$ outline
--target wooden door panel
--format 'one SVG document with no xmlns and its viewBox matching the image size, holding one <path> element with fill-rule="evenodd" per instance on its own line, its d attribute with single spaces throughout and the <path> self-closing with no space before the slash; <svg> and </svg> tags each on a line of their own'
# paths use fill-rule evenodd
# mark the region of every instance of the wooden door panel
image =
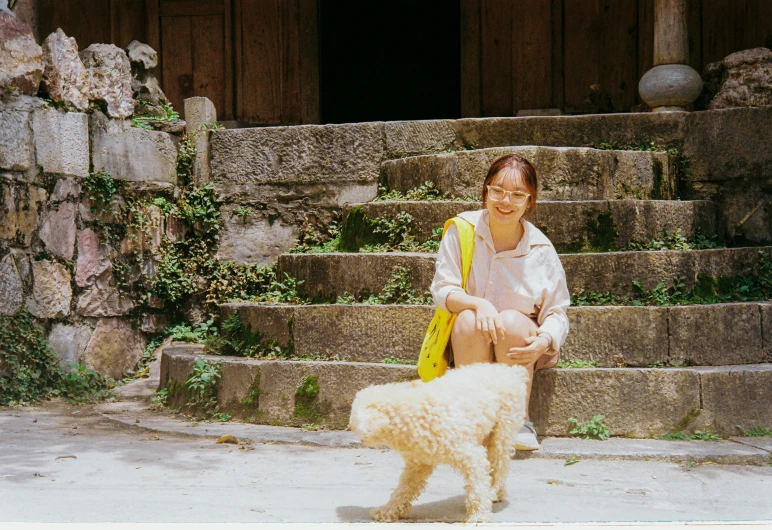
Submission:
<svg viewBox="0 0 772 530">
<path fill-rule="evenodd" d="M 553 80 L 552 49 L 553 39 L 552 16 L 552 0 L 528 0 L 514 3 L 512 18 L 512 72 L 513 76 L 512 85 L 513 100 L 511 112 L 515 113 L 521 109 L 547 108 L 553 106 L 552 87 Z"/>
<path fill-rule="evenodd" d="M 481 34 L 482 90 L 481 98 L 482 116 L 506 116 L 512 114 L 512 105 L 513 97 L 512 86 L 513 82 L 512 61 L 512 3 L 508 0 L 481 0 L 481 18 L 482 30 Z"/>
</svg>

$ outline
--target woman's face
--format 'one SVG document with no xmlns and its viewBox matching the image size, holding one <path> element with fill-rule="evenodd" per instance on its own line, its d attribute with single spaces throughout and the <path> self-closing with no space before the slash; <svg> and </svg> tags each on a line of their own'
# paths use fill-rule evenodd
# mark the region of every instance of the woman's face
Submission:
<svg viewBox="0 0 772 530">
<path fill-rule="evenodd" d="M 523 202 L 521 195 L 519 201 L 517 194 L 528 194 L 528 192 L 519 173 L 515 171 L 508 171 L 506 172 L 501 172 L 493 178 L 489 185 L 488 192 L 485 205 L 490 215 L 491 221 L 500 225 L 515 226 L 520 220 L 528 208 L 531 199 L 529 195 L 527 200 Z M 513 193 L 505 193 L 501 199 L 495 198 L 495 189 L 493 194 L 491 188 L 499 188 L 507 192 L 515 192 Z"/>
</svg>

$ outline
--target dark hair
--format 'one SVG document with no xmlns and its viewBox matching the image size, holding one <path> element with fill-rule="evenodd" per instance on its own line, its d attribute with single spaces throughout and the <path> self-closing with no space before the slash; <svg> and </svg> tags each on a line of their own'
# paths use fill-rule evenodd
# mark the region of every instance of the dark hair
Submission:
<svg viewBox="0 0 772 530">
<path fill-rule="evenodd" d="M 507 171 L 517 171 L 522 179 L 527 191 L 530 195 L 530 202 L 528 211 L 526 213 L 527 216 L 535 210 L 538 193 L 538 185 L 536 171 L 532 164 L 525 158 L 515 155 L 506 155 L 499 158 L 493 162 L 489 169 L 483 184 L 482 193 L 482 201 L 485 206 L 487 200 L 488 190 L 487 186 L 502 172 Z"/>
</svg>

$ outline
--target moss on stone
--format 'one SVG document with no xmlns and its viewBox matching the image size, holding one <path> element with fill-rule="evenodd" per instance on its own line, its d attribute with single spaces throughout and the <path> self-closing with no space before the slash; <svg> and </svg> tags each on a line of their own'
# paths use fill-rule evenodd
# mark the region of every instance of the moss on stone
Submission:
<svg viewBox="0 0 772 530">
<path fill-rule="evenodd" d="M 349 211 L 345 220 L 340 229 L 340 239 L 339 250 L 346 252 L 357 252 L 362 246 L 381 244 L 385 242 L 385 235 L 374 233 L 374 228 L 372 220 L 367 216 L 361 206 L 356 206 Z"/>
<path fill-rule="evenodd" d="M 593 250 L 600 251 L 616 250 L 616 245 L 615 241 L 618 236 L 618 229 L 611 212 L 599 212 L 594 209 L 589 212 L 586 224 L 588 236 L 588 244 Z"/>
<path fill-rule="evenodd" d="M 255 408 L 259 407 L 260 387 L 260 381 L 261 375 L 259 371 L 258 371 L 250 387 L 250 391 L 248 395 L 240 400 L 239 405 L 247 407 L 253 407 Z"/>
<path fill-rule="evenodd" d="M 298 384 L 295 390 L 295 407 L 294 411 L 297 418 L 317 422 L 322 419 L 322 415 L 319 410 L 316 402 L 320 389 L 317 375 L 305 375 Z"/>
<path fill-rule="evenodd" d="M 701 413 L 701 409 L 695 408 L 690 411 L 684 418 L 675 425 L 674 430 L 677 431 L 683 431 L 687 429 Z"/>
</svg>

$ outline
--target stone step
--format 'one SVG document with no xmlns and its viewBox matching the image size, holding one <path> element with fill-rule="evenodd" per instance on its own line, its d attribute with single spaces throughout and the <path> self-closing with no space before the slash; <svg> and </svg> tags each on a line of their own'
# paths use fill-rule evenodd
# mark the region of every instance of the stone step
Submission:
<svg viewBox="0 0 772 530">
<path fill-rule="evenodd" d="M 571 428 L 570 417 L 585 422 L 600 413 L 613 436 L 650 437 L 693 428 L 709 428 L 724 436 L 739 435 L 738 424 L 744 427 L 772 425 L 772 409 L 768 397 L 772 382 L 772 365 L 747 365 L 709 368 L 655 369 L 571 369 L 543 370 L 536 373 L 530 408 L 537 433 L 543 436 L 567 436 Z M 209 361 L 221 363 L 221 379 L 218 385 L 217 398 L 220 409 L 250 422 L 295 426 L 313 424 L 332 429 L 346 429 L 352 401 L 357 391 L 370 385 L 411 380 L 418 376 L 413 366 L 336 362 L 268 361 L 222 356 L 203 356 Z M 189 398 L 185 389 L 185 383 L 197 357 L 203 352 L 200 346 L 173 346 L 163 349 L 160 386 L 169 389 L 169 405 L 181 408 Z"/>
<path fill-rule="evenodd" d="M 428 181 L 434 183 L 437 188 L 455 197 L 479 197 L 484 179 L 492 162 L 501 156 L 515 154 L 528 159 L 536 170 L 539 186 L 539 198 L 555 200 L 650 199 L 675 199 L 677 194 L 677 169 L 674 158 L 666 153 L 647 151 L 602 150 L 584 147 L 548 147 L 532 146 L 502 147 L 457 151 L 449 153 L 408 157 L 383 162 L 381 166 L 381 180 L 389 189 L 405 192 Z"/>
<path fill-rule="evenodd" d="M 677 230 L 689 241 L 694 241 L 697 235 L 712 237 L 716 232 L 716 207 L 711 201 L 647 201 L 630 199 L 624 200 L 570 201 L 540 201 L 529 220 L 546 234 L 559 252 L 574 252 L 584 249 L 624 250 L 631 241 L 646 242 L 661 236 L 665 232 L 672 233 Z M 403 212 L 412 216 L 412 233 L 420 243 L 430 238 L 433 229 L 443 226 L 445 221 L 461 212 L 483 208 L 481 202 L 437 201 L 383 201 L 350 205 L 344 213 L 344 222 L 341 226 L 342 232 L 358 230 L 354 223 L 348 224 L 349 212 L 359 208 L 367 218 L 392 218 Z M 359 249 L 345 249 L 352 252 Z"/>
<path fill-rule="evenodd" d="M 706 250 L 674 251 L 640 251 L 572 254 L 562 254 L 560 258 L 566 273 L 569 290 L 573 293 L 580 290 L 627 295 L 637 292 L 632 281 L 639 281 L 644 289 L 652 289 L 663 279 L 668 286 L 675 277 L 682 277 L 685 289 L 692 290 L 702 276 L 716 278 L 737 276 L 748 268 L 756 268 L 759 252 L 772 253 L 772 247 L 744 247 Z M 297 288 L 302 295 L 314 298 L 330 300 L 345 293 L 360 295 L 364 293 L 379 293 L 397 267 L 407 268 L 413 288 L 419 293 L 428 291 L 435 272 L 436 255 L 424 253 L 395 253 L 282 254 L 278 260 L 278 272 L 281 278 L 286 274 L 304 282 Z"/>
<path fill-rule="evenodd" d="M 568 311 L 570 331 L 560 357 L 568 361 L 596 361 L 599 367 L 633 367 L 699 365 L 739 365 L 772 361 L 772 302 L 661 307 L 571 307 Z M 426 331 L 434 312 L 434 305 L 266 305 L 250 303 L 229 303 L 220 307 L 223 321 L 237 313 L 243 325 L 252 333 L 261 332 L 264 342 L 275 340 L 281 348 L 293 347 L 295 357 L 336 356 L 340 361 L 381 362 L 386 358 L 416 361 Z"/>
</svg>

